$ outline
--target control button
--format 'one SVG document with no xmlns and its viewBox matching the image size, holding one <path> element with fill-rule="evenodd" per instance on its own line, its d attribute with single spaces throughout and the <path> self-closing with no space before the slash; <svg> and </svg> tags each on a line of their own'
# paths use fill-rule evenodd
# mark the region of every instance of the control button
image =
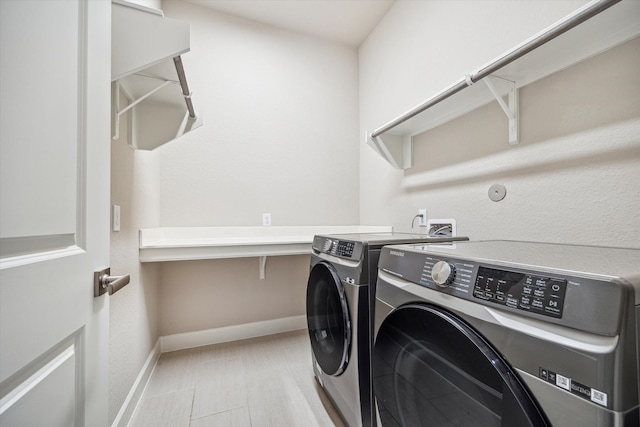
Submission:
<svg viewBox="0 0 640 427">
<path fill-rule="evenodd" d="M 322 250 L 322 251 L 326 253 L 327 252 L 331 249 L 332 243 L 333 242 L 329 239 L 325 240 Z"/>
<path fill-rule="evenodd" d="M 437 285 L 441 287 L 446 287 L 452 282 L 455 277 L 455 267 L 449 263 L 443 261 L 439 261 L 433 266 L 431 274 L 432 278 Z"/>
<path fill-rule="evenodd" d="M 539 375 L 543 380 L 547 381 L 549 376 L 549 372 L 545 369 L 540 367 L 539 370 Z"/>
</svg>

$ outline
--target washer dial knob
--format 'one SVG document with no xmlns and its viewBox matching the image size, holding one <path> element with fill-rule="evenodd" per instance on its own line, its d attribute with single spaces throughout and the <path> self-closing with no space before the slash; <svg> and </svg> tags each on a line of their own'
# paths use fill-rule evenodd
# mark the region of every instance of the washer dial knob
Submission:
<svg viewBox="0 0 640 427">
<path fill-rule="evenodd" d="M 453 280 L 455 277 L 455 267 L 451 264 L 447 262 L 443 261 L 438 261 L 433 267 L 431 272 L 431 276 L 434 281 L 438 286 L 442 287 L 446 287 L 453 282 Z"/>
<path fill-rule="evenodd" d="M 326 239 L 328 240 L 325 240 L 322 250 L 323 252 L 328 253 L 329 253 L 332 247 L 332 243 L 331 239 Z"/>
</svg>

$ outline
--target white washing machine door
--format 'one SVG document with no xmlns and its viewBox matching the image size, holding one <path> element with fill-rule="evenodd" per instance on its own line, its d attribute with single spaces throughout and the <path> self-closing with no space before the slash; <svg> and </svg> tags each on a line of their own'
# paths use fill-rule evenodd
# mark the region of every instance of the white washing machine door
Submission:
<svg viewBox="0 0 640 427">
<path fill-rule="evenodd" d="M 534 398 L 515 372 L 486 340 L 470 326 L 453 314 L 439 307 L 425 304 L 411 304 L 397 308 L 384 319 L 376 338 L 373 360 L 373 382 L 380 423 L 384 426 L 473 426 L 520 427 L 529 426 L 542 427 L 550 425 Z"/>
<path fill-rule="evenodd" d="M 313 267 L 310 273 L 307 289 L 307 316 L 308 330 L 315 359 L 324 373 L 335 376 L 340 375 L 348 365 L 351 336 L 351 325 L 348 304 L 344 288 L 334 267 L 325 262 L 320 262 Z"/>
</svg>

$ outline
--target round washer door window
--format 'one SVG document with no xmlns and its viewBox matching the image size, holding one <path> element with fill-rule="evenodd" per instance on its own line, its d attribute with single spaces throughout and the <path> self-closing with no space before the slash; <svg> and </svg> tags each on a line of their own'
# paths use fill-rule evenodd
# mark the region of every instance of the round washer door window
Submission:
<svg viewBox="0 0 640 427">
<path fill-rule="evenodd" d="M 413 304 L 399 307 L 386 317 L 376 337 L 373 360 L 374 391 L 382 426 L 482 426 L 486 427 L 529 426 L 542 427 L 550 425 L 536 401 L 516 373 L 487 341 L 469 325 L 455 315 L 437 306 Z"/>
<path fill-rule="evenodd" d="M 329 263 L 321 262 L 313 267 L 310 273 L 307 289 L 307 316 L 308 330 L 315 359 L 324 373 L 336 376 L 343 372 L 348 362 L 351 334 L 349 312 L 344 288 L 334 268 Z"/>
</svg>

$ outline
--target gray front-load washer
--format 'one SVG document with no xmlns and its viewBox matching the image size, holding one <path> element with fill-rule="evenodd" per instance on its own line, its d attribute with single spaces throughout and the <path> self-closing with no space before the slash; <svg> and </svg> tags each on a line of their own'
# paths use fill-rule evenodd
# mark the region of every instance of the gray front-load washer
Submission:
<svg viewBox="0 0 640 427">
<path fill-rule="evenodd" d="M 314 372 L 318 381 L 346 423 L 350 427 L 369 426 L 374 422 L 371 382 L 372 310 L 374 301 L 377 266 L 381 248 L 387 244 L 426 242 L 437 242 L 469 240 L 465 237 L 431 236 L 418 234 L 398 233 L 349 234 L 316 236 L 313 241 L 310 271 L 307 289 L 307 321 L 312 350 Z"/>
<path fill-rule="evenodd" d="M 373 353 L 373 384 L 379 424 L 385 426 L 553 426 L 557 427 L 612 426 L 639 427 L 640 249 L 630 249 L 500 241 L 460 242 L 450 246 L 427 245 L 386 246 L 381 253 L 376 293 L 375 324 L 375 343 Z"/>
</svg>

